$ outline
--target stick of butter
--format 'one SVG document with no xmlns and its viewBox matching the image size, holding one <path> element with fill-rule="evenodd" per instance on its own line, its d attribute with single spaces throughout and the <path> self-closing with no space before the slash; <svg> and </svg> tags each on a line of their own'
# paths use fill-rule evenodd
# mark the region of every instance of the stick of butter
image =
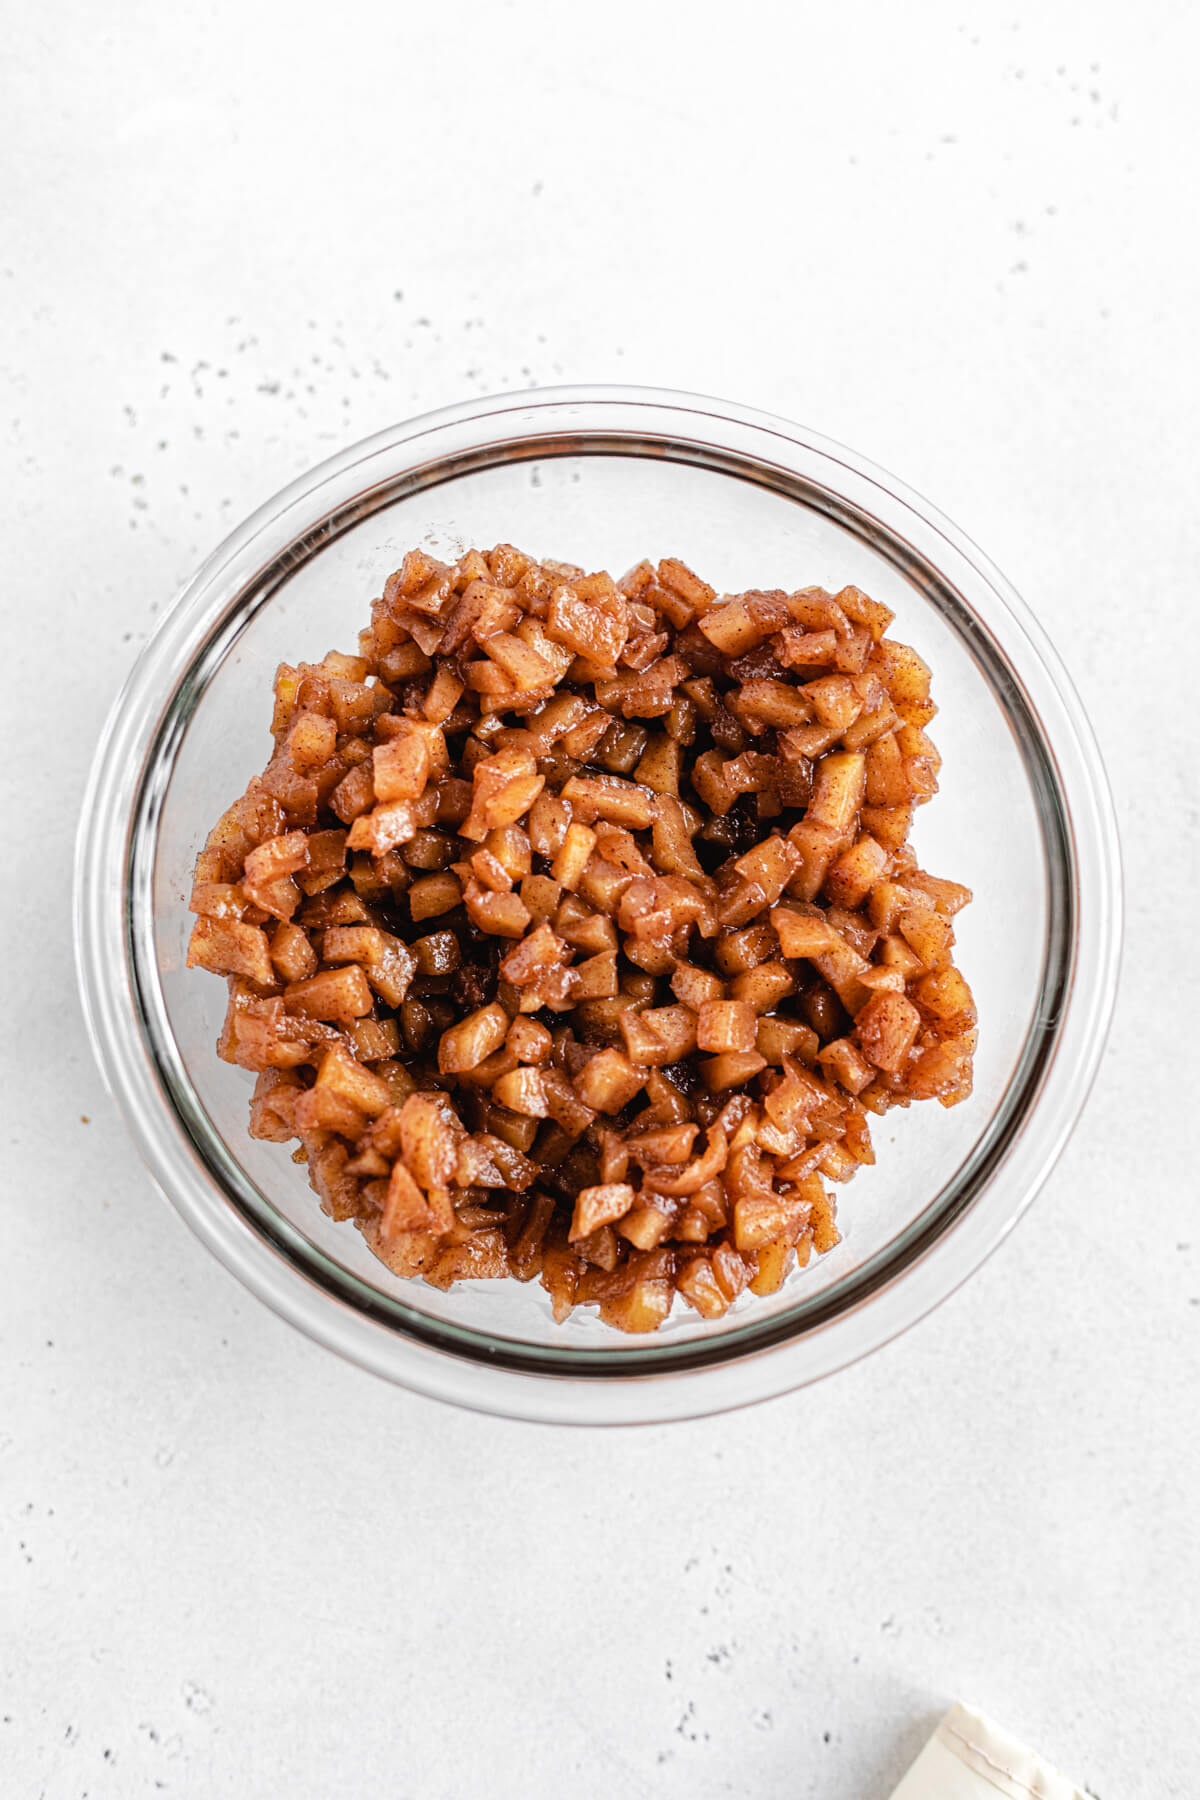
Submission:
<svg viewBox="0 0 1200 1800">
<path fill-rule="evenodd" d="M 892 1795 L 891 1800 L 998 1800 L 1088 1800 L 1081 1789 L 979 1712 L 957 1703 L 940 1722 L 935 1732 Z"/>
</svg>

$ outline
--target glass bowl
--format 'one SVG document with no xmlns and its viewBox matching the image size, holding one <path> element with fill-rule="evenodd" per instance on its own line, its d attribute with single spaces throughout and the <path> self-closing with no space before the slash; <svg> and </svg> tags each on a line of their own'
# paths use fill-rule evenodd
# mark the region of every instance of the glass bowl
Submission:
<svg viewBox="0 0 1200 1800">
<path fill-rule="evenodd" d="M 1100 1058 L 1117 982 L 1120 899 L 1115 824 L 1098 754 L 1078 701 L 1043 634 L 1006 582 L 961 533 L 898 483 L 845 449 L 778 419 L 705 398 L 638 389 L 583 388 L 510 395 L 430 414 L 352 446 L 293 484 L 236 529 L 198 572 L 145 648 L 116 703 L 97 751 L 80 827 L 75 913 L 83 1003 L 98 1062 L 155 1179 L 197 1235 L 248 1288 L 313 1338 L 380 1376 L 463 1406 L 543 1421 L 625 1423 L 704 1414 L 774 1395 L 832 1372 L 913 1324 L 978 1266 L 1028 1207 L 1076 1120 Z M 447 556 L 504 539 L 546 556 L 619 571 L 643 556 L 679 555 L 720 589 L 857 584 L 895 610 L 894 636 L 915 646 L 933 669 L 942 792 L 918 813 L 915 840 L 924 867 L 971 885 L 977 898 L 958 921 L 958 958 L 976 994 L 981 1024 L 974 1096 L 952 1111 L 926 1103 L 874 1122 L 879 1161 L 838 1192 L 842 1243 L 763 1300 L 745 1295 L 722 1320 L 706 1323 L 680 1303 L 657 1335 L 628 1339 L 583 1309 L 557 1327 L 541 1285 L 492 1280 L 441 1290 L 392 1277 L 351 1226 L 331 1223 L 286 1148 L 247 1136 L 250 1077 L 215 1056 L 225 985 L 185 967 L 191 866 L 208 828 L 267 758 L 271 683 L 277 665 L 354 647 L 371 599 L 411 545 Z"/>
</svg>

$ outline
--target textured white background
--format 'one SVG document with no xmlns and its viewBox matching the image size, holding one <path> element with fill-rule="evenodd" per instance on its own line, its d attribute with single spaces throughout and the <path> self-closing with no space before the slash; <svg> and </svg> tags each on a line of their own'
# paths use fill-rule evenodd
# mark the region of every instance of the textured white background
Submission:
<svg viewBox="0 0 1200 1800">
<path fill-rule="evenodd" d="M 1197 259 L 1194 217 L 1196 9 L 1185 1 L 713 5 L 516 3 L 49 3 L 9 13 L 3 78 L 4 222 L 0 233 L 3 682 L 3 1246 L 0 1273 L 0 1794 L 18 1800 L 167 1796 L 632 1797 L 882 1800 L 949 1698 L 974 1697 L 1108 1800 L 1195 1794 L 1199 1241 L 1194 1173 L 1197 835 Z M 247 1299 L 153 1194 L 102 1091 L 80 1029 L 67 936 L 72 832 L 90 750 L 117 685 L 175 587 L 232 523 L 331 448 L 421 409 L 481 393 L 572 379 L 644 382 L 710 391 L 797 417 L 892 467 L 976 536 L 1023 590 L 1066 655 L 1103 741 L 1122 824 L 1131 898 L 1123 996 L 1100 1082 L 1073 1145 L 1027 1223 L 974 1281 L 908 1338 L 824 1386 L 741 1416 L 646 1432 L 560 1433 L 450 1413 L 344 1368 Z"/>
</svg>

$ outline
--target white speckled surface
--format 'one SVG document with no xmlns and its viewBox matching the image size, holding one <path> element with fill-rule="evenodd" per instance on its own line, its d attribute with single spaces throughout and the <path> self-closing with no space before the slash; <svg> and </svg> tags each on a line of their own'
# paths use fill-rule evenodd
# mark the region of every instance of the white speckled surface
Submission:
<svg viewBox="0 0 1200 1800">
<path fill-rule="evenodd" d="M 1200 1070 L 1183 1020 L 1200 995 L 1184 920 L 1197 887 L 1197 240 L 1186 220 L 1198 14 L 1169 0 L 1097 4 L 808 7 L 506 4 L 91 6 L 55 0 L 10 18 L 0 109 L 8 173 L 0 261 L 6 744 L 18 759 L 1 791 L 8 1031 L 0 1039 L 6 1198 L 0 1297 L 0 1793 L 21 1800 L 361 1795 L 548 1800 L 558 1794 L 882 1800 L 950 1698 L 972 1698 L 1105 1800 L 1165 1800 L 1194 1794 L 1200 1266 L 1190 1100 L 1160 1108 L 1160 1080 Z M 731 1419 L 601 1436 L 499 1424 L 408 1398 L 334 1362 L 244 1296 L 152 1193 L 102 1092 L 82 1036 L 67 945 L 69 864 L 77 796 L 104 711 L 158 610 L 228 525 L 332 447 L 416 410 L 482 392 L 567 379 L 640 381 L 715 392 L 798 417 L 893 468 L 978 538 L 1035 606 L 1069 661 L 1109 757 L 1129 869 L 1129 941 L 1116 1032 L 1082 1129 L 1031 1217 L 979 1276 L 907 1339 L 820 1388 Z"/>
</svg>

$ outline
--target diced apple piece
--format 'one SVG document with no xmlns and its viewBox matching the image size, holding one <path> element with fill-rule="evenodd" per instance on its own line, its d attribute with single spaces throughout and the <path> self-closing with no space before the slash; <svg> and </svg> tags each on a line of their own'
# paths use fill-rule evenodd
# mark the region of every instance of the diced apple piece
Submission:
<svg viewBox="0 0 1200 1800">
<path fill-rule="evenodd" d="M 749 1284 L 750 1290 L 758 1296 L 767 1296 L 778 1291 L 782 1285 L 795 1251 L 795 1245 L 786 1239 L 770 1241 L 757 1250 L 757 1269 Z"/>
<path fill-rule="evenodd" d="M 601 1316 L 604 1322 L 630 1334 L 642 1334 L 657 1330 L 669 1314 L 673 1301 L 673 1288 L 670 1279 L 637 1279 L 628 1293 L 604 1302 L 601 1307 Z"/>
<path fill-rule="evenodd" d="M 758 1019 L 754 1047 L 767 1063 L 778 1066 L 787 1055 L 797 1056 L 803 1061 L 811 1061 L 817 1054 L 819 1040 L 810 1026 L 800 1021 L 779 1017 L 767 1017 Z"/>
<path fill-rule="evenodd" d="M 624 1183 L 607 1183 L 583 1188 L 576 1197 L 570 1230 L 571 1240 L 586 1237 L 604 1225 L 613 1224 L 624 1218 L 635 1203 L 635 1194 L 632 1187 Z"/>
<path fill-rule="evenodd" d="M 515 822 L 526 814 L 545 786 L 545 777 L 537 773 L 535 761 L 526 751 L 502 750 L 477 763 L 473 771 L 473 795 L 471 813 L 460 827 L 461 835 L 480 842 L 496 827 Z"/>
<path fill-rule="evenodd" d="M 540 1119 L 548 1116 L 549 1110 L 540 1071 L 529 1067 L 521 1067 L 501 1076 L 492 1086 L 492 1097 L 500 1104 L 521 1115 Z"/>
<path fill-rule="evenodd" d="M 286 738 L 287 749 L 296 768 L 304 770 L 320 767 L 333 756 L 337 742 L 337 725 L 334 719 L 316 712 L 304 711 L 293 716 Z"/>
<path fill-rule="evenodd" d="M 767 1067 L 766 1059 L 755 1050 L 744 1052 L 734 1052 L 715 1055 L 700 1065 L 702 1078 L 710 1093 L 741 1088 L 757 1074 Z"/>
<path fill-rule="evenodd" d="M 865 805 L 860 812 L 860 822 L 863 830 L 871 835 L 890 853 L 902 850 L 907 841 L 912 823 L 913 807 L 910 802 L 903 805 L 889 807 Z"/>
<path fill-rule="evenodd" d="M 423 793 L 432 772 L 428 735 L 413 721 L 400 719 L 394 734 L 388 740 L 377 745 L 373 753 L 373 780 L 377 801 L 384 802 L 415 800 Z"/>
<path fill-rule="evenodd" d="M 507 632 L 498 632 L 488 637 L 484 644 L 486 655 L 503 671 L 509 685 L 521 689 L 532 689 L 545 685 L 552 686 L 557 678 L 552 666 L 538 651 L 520 637 Z"/>
<path fill-rule="evenodd" d="M 926 969 L 934 969 L 947 954 L 954 941 L 953 929 L 946 918 L 930 906 L 923 908 L 910 908 L 900 914 L 898 922 L 900 932 Z"/>
<path fill-rule="evenodd" d="M 390 1094 L 385 1082 L 366 1068 L 342 1044 L 334 1044 L 326 1051 L 317 1074 L 315 1091 L 326 1090 L 336 1094 L 370 1118 L 378 1117 L 390 1103 Z"/>
<path fill-rule="evenodd" d="M 671 987 L 678 1000 L 697 1014 L 705 1002 L 724 998 L 724 984 L 721 979 L 710 971 L 697 967 L 686 962 L 677 962 L 671 978 Z"/>
<path fill-rule="evenodd" d="M 917 1052 L 908 1072 L 908 1085 L 917 1099 L 937 1098 L 945 1105 L 953 1105 L 968 1097 L 971 1091 L 973 1046 L 970 1038 L 957 1037 L 944 1040 Z"/>
<path fill-rule="evenodd" d="M 811 958 L 827 950 L 831 941 L 831 930 L 824 916 L 815 907 L 803 912 L 784 906 L 775 906 L 771 912 L 771 922 L 779 941 L 779 946 L 784 956 L 790 959 Z"/>
<path fill-rule="evenodd" d="M 959 970 L 952 965 L 920 979 L 913 990 L 914 997 L 922 1013 L 940 1037 L 961 1037 L 974 1028 L 977 1021 L 977 1014 L 970 988 Z"/>
<path fill-rule="evenodd" d="M 738 1001 L 713 1000 L 705 1002 L 700 1006 L 696 1027 L 696 1039 L 699 1050 L 713 1052 L 746 1052 L 754 1050 L 757 1021 L 754 1008 L 746 1002 Z"/>
<path fill-rule="evenodd" d="M 851 910 L 862 906 L 872 889 L 882 877 L 890 861 L 889 853 L 871 835 L 863 834 L 850 848 L 834 859 L 826 875 L 824 886 L 825 893 L 835 905 Z"/>
<path fill-rule="evenodd" d="M 476 880 L 468 880 L 464 895 L 468 914 L 474 924 L 481 930 L 493 935 L 514 939 L 520 938 L 531 922 L 531 916 L 520 896 L 515 893 L 497 893 L 484 889 Z"/>
<path fill-rule="evenodd" d="M 800 852 L 787 838 L 772 834 L 751 851 L 738 858 L 734 865 L 741 876 L 758 890 L 762 897 L 759 905 L 775 905 L 800 863 Z"/>
<path fill-rule="evenodd" d="M 299 926 L 288 921 L 281 921 L 271 935 L 270 954 L 273 967 L 283 982 L 292 982 L 304 979 L 314 974 L 318 966 L 317 956 L 307 933 Z"/>
<path fill-rule="evenodd" d="M 747 596 L 708 608 L 698 621 L 700 629 L 712 645 L 724 655 L 734 658 L 741 655 L 787 624 L 790 616 L 782 599 L 761 604 L 768 596 Z"/>
<path fill-rule="evenodd" d="M 915 1042 L 920 1025 L 920 1013 L 904 996 L 886 992 L 874 996 L 856 1017 L 855 1028 L 864 1055 L 875 1067 L 896 1074 L 903 1066 Z"/>
<path fill-rule="evenodd" d="M 750 926 L 744 930 L 731 933 L 718 939 L 715 946 L 714 955 L 719 970 L 725 975 L 735 976 L 773 959 L 777 953 L 778 941 L 772 927 L 764 921 Z"/>
<path fill-rule="evenodd" d="M 593 777 L 570 777 L 564 785 L 561 797 L 569 803 L 576 815 L 585 823 L 591 823 L 600 818 L 616 824 L 645 829 L 652 823 L 653 801 L 648 791 L 620 778 L 606 775 Z"/>
<path fill-rule="evenodd" d="M 734 1242 L 738 1251 L 744 1255 L 780 1240 L 793 1241 L 808 1221 L 810 1209 L 806 1200 L 774 1191 L 756 1191 L 738 1198 L 733 1206 Z"/>
<path fill-rule="evenodd" d="M 868 805 L 875 807 L 903 807 L 911 801 L 912 791 L 905 770 L 904 761 L 894 731 L 879 737 L 866 748 L 865 798 Z"/>
<path fill-rule="evenodd" d="M 323 970 L 308 979 L 288 984 L 284 991 L 284 1001 L 288 1011 L 305 1017 L 347 1024 L 371 1012 L 373 1004 L 370 986 L 362 968 L 352 965 L 346 967 Z"/>
<path fill-rule="evenodd" d="M 553 859 L 562 845 L 571 821 L 571 810 L 559 797 L 544 791 L 533 802 L 528 816 L 527 827 L 532 849 L 539 855 Z"/>
<path fill-rule="evenodd" d="M 509 1028 L 509 1017 L 503 1006 L 494 1001 L 442 1033 L 438 1048 L 438 1068 L 442 1074 L 454 1074 L 471 1070 L 504 1044 Z"/>
<path fill-rule="evenodd" d="M 618 994 L 618 982 L 616 954 L 610 950 L 596 954 L 575 965 L 571 971 L 571 994 L 576 1001 L 613 998 Z"/>
<path fill-rule="evenodd" d="M 399 1030 L 394 1019 L 382 1019 L 362 1018 L 350 1027 L 347 1033 L 358 1061 L 365 1064 L 396 1057 L 400 1048 Z"/>
<path fill-rule="evenodd" d="M 423 699 L 422 708 L 425 720 L 440 725 L 452 714 L 466 688 L 464 682 L 452 667 L 443 663 L 436 671 Z"/>
<path fill-rule="evenodd" d="M 757 1016 L 768 1013 L 795 989 L 795 980 L 783 962 L 769 961 L 736 975 L 729 984 L 728 999 L 749 1004 Z"/>
<path fill-rule="evenodd" d="M 381 857 L 394 848 L 411 840 L 419 830 L 431 824 L 436 814 L 436 797 L 428 791 L 416 800 L 405 800 L 376 805 L 371 811 L 359 814 L 351 824 L 347 842 L 349 850 L 365 850 L 375 857 Z M 433 807 L 426 805 L 427 799 L 435 802 Z"/>
<path fill-rule="evenodd" d="M 806 818 L 806 823 L 819 824 L 838 836 L 851 830 L 864 797 L 865 779 L 865 758 L 861 753 L 839 752 L 823 756 L 816 767 L 813 797 Z"/>
<path fill-rule="evenodd" d="M 907 879 L 909 885 L 928 895 L 939 912 L 947 916 L 953 916 L 973 899 L 971 889 L 961 884 L 932 876 L 921 870 L 913 870 Z"/>
<path fill-rule="evenodd" d="M 519 1017 L 510 1024 L 505 1046 L 512 1051 L 524 1065 L 542 1065 L 550 1059 L 553 1048 L 553 1040 L 546 1026 L 530 1018 Z"/>
<path fill-rule="evenodd" d="M 442 871 L 416 879 L 408 890 L 408 904 L 414 922 L 441 915 L 457 906 L 462 901 L 462 888 L 458 877 L 449 871 Z"/>
<path fill-rule="evenodd" d="M 601 1050 L 587 1062 L 574 1081 L 575 1091 L 584 1104 L 594 1111 L 611 1114 L 619 1112 L 644 1087 L 645 1069 L 636 1067 L 619 1051 L 610 1048 Z"/>
<path fill-rule="evenodd" d="M 271 1068 L 263 1071 L 256 1080 L 250 1113 L 249 1133 L 256 1139 L 284 1143 L 296 1137 L 298 1132 L 295 1116 L 296 1101 L 304 1090 L 297 1076 L 288 1070 Z"/>
<path fill-rule="evenodd" d="M 578 888 L 597 841 L 596 834 L 591 828 L 573 820 L 566 828 L 552 865 L 554 879 L 563 887 L 572 891 Z"/>
<path fill-rule="evenodd" d="M 605 666 L 614 665 L 628 638 L 628 624 L 624 601 L 615 592 L 611 610 L 605 610 L 581 597 L 576 589 L 561 585 L 552 593 L 546 619 L 547 636 L 557 642 L 565 645 L 578 655 Z"/>
<path fill-rule="evenodd" d="M 266 933 L 258 927 L 235 920 L 221 920 L 200 916 L 196 921 L 191 934 L 186 966 L 202 968 L 218 974 L 240 976 L 267 987 L 273 985 L 274 975 Z"/>
<path fill-rule="evenodd" d="M 894 614 L 884 605 L 871 599 L 856 587 L 848 586 L 839 591 L 835 598 L 835 602 L 850 620 L 867 627 L 874 642 L 879 643 L 893 620 Z"/>
<path fill-rule="evenodd" d="M 851 1039 L 844 1037 L 832 1041 L 817 1052 L 817 1060 L 838 1083 L 855 1097 L 869 1086 L 874 1077 L 874 1071 Z"/>
</svg>

